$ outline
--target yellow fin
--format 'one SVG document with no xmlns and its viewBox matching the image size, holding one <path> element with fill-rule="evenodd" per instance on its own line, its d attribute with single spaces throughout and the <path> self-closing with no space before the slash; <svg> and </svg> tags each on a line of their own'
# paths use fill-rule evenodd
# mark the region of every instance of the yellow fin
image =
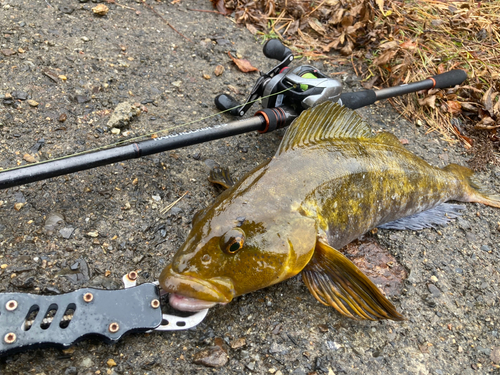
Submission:
<svg viewBox="0 0 500 375">
<path fill-rule="evenodd" d="M 388 319 L 400 321 L 405 319 L 396 310 L 394 306 L 387 300 L 373 283 L 350 261 L 344 255 L 321 240 L 316 243 L 316 249 L 311 260 L 302 272 L 302 277 L 306 285 L 317 300 L 326 305 L 330 305 L 342 314 L 354 319 L 364 319 L 373 320 Z"/>
<path fill-rule="evenodd" d="M 335 103 L 329 102 L 325 102 L 315 107 L 304 111 L 290 126 L 277 152 L 278 155 L 296 147 L 303 147 L 312 144 L 331 139 L 352 138 L 369 138 L 373 137 L 370 127 L 357 113 L 352 110 Z"/>
</svg>

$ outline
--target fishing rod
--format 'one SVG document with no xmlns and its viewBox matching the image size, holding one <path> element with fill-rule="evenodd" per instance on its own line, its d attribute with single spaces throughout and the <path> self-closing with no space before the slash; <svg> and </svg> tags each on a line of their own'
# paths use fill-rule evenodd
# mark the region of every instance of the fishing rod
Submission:
<svg viewBox="0 0 500 375">
<path fill-rule="evenodd" d="M 245 101 L 241 104 L 229 95 L 222 94 L 215 97 L 215 104 L 218 109 L 237 117 L 243 116 L 260 97 L 263 109 L 258 111 L 251 117 L 211 127 L 164 136 L 81 154 L 67 156 L 53 160 L 10 169 L 0 172 L 0 189 L 4 189 L 131 159 L 136 158 L 254 131 L 264 133 L 288 126 L 304 110 L 327 101 L 337 102 L 351 109 L 356 109 L 373 104 L 377 101 L 410 93 L 433 88 L 448 88 L 463 83 L 468 76 L 464 70 L 452 70 L 418 82 L 377 90 L 368 90 L 357 92 L 342 93 L 342 83 L 325 75 L 313 66 L 305 65 L 294 68 L 288 67 L 294 58 L 291 50 L 285 46 L 277 39 L 271 39 L 263 46 L 263 53 L 267 57 L 281 62 L 266 73 L 261 73 Z"/>
</svg>

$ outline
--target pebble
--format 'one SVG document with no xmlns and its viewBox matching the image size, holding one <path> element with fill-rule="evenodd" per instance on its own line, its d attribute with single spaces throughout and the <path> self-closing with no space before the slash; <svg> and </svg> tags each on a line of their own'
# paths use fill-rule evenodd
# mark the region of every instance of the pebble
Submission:
<svg viewBox="0 0 500 375">
<path fill-rule="evenodd" d="M 109 121 L 108 120 L 107 126 L 111 128 L 122 128 L 130 124 L 132 119 L 140 114 L 141 110 L 133 105 L 127 102 L 122 102 L 117 105 L 113 112 Z"/>
<path fill-rule="evenodd" d="M 20 211 L 22 208 L 26 203 L 16 203 L 14 204 L 14 208 L 16 211 Z"/>
<path fill-rule="evenodd" d="M 89 42 L 90 40 L 88 37 L 84 36 L 80 38 L 82 39 L 81 40 L 85 42 Z"/>
<path fill-rule="evenodd" d="M 232 349 L 238 349 L 246 345 L 246 340 L 243 336 L 242 338 L 239 338 L 232 341 L 230 345 Z"/>
<path fill-rule="evenodd" d="M 228 357 L 225 351 L 219 346 L 212 346 L 207 348 L 196 353 L 193 358 L 193 362 L 196 364 L 204 365 L 204 366 L 217 368 L 225 365 L 228 361 Z"/>
<path fill-rule="evenodd" d="M 121 131 L 119 128 L 112 127 L 114 128 L 111 129 L 111 133 L 115 135 L 119 135 Z"/>
<path fill-rule="evenodd" d="M 40 104 L 36 101 L 31 99 L 27 101 L 30 106 L 32 107 L 36 107 Z"/>
<path fill-rule="evenodd" d="M 486 251 L 487 252 L 491 250 L 489 246 L 487 245 L 483 245 L 479 248 L 483 251 Z"/>
<path fill-rule="evenodd" d="M 74 8 L 67 6 L 59 6 L 59 10 L 63 13 L 65 14 L 69 14 L 73 13 L 74 9 Z"/>
<path fill-rule="evenodd" d="M 438 278 L 436 276 L 432 275 L 430 278 L 432 282 L 436 283 L 438 282 Z"/>
<path fill-rule="evenodd" d="M 62 228 L 59 232 L 62 237 L 66 239 L 69 239 L 74 231 L 74 228 L 72 227 L 64 227 L 66 228 Z"/>
<path fill-rule="evenodd" d="M 80 366 L 84 368 L 88 368 L 92 366 L 93 364 L 92 359 L 90 357 L 86 357 L 81 361 Z"/>
<path fill-rule="evenodd" d="M 90 98 L 84 95 L 77 95 L 76 94 L 75 99 L 78 102 L 76 103 L 83 104 L 89 102 L 90 102 Z"/>
<path fill-rule="evenodd" d="M 95 14 L 99 16 L 103 16 L 107 14 L 109 10 L 109 9 L 106 5 L 102 4 L 98 4 L 98 5 L 93 8 L 92 7 L 92 12 Z"/>
<path fill-rule="evenodd" d="M 23 91 L 13 91 L 11 94 L 14 99 L 23 100 L 23 101 L 28 99 L 28 93 L 27 93 Z"/>
<path fill-rule="evenodd" d="M 107 364 L 110 368 L 111 367 L 117 366 L 117 364 L 113 359 L 109 359 L 107 362 Z"/>
<path fill-rule="evenodd" d="M 64 219 L 62 215 L 56 212 L 52 212 L 47 215 L 43 229 L 43 230 L 49 234 L 52 234 L 52 232 L 59 224 L 64 223 Z"/>
<path fill-rule="evenodd" d="M 498 365 L 500 364 L 500 346 L 496 346 L 498 347 L 494 347 L 491 351 L 490 356 L 491 361 Z"/>
<path fill-rule="evenodd" d="M 2 51 L 2 54 L 6 56 L 10 56 L 16 54 L 16 51 L 15 51 L 11 49 L 3 49 L 1 50 L 0 51 L 1 53 Z"/>
<path fill-rule="evenodd" d="M 429 291 L 432 295 L 432 296 L 436 298 L 440 296 L 441 295 L 441 291 L 433 284 L 428 284 L 427 286 Z"/>
<path fill-rule="evenodd" d="M 35 163 L 37 161 L 33 156 L 29 154 L 25 154 L 23 157 L 24 160 L 30 163 Z"/>
</svg>

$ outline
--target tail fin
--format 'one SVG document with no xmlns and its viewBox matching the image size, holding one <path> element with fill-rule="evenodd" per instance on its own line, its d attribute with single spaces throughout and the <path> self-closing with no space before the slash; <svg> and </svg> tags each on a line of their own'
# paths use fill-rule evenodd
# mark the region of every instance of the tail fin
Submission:
<svg viewBox="0 0 500 375">
<path fill-rule="evenodd" d="M 484 204 L 493 207 L 500 208 L 500 195 L 496 194 L 492 194 L 475 178 L 472 169 L 455 164 L 450 164 L 442 169 L 449 172 L 459 177 L 464 182 L 465 192 L 464 201 Z"/>
</svg>

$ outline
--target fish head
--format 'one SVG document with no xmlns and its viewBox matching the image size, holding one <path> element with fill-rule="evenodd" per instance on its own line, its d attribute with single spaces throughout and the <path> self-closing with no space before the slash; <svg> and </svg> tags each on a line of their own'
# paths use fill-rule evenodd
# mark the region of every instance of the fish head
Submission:
<svg viewBox="0 0 500 375">
<path fill-rule="evenodd" d="M 246 212 L 244 217 L 235 210 L 227 209 L 223 210 L 211 209 L 199 214 L 193 221 L 193 227 L 185 242 L 175 255 L 171 264 L 164 269 L 159 279 L 162 288 L 170 294 L 170 304 L 179 310 L 195 311 L 212 306 L 218 303 L 227 304 L 235 297 L 275 284 L 299 273 L 309 261 L 314 251 L 316 240 L 316 221 L 298 214 L 281 215 L 267 210 Z"/>
</svg>

